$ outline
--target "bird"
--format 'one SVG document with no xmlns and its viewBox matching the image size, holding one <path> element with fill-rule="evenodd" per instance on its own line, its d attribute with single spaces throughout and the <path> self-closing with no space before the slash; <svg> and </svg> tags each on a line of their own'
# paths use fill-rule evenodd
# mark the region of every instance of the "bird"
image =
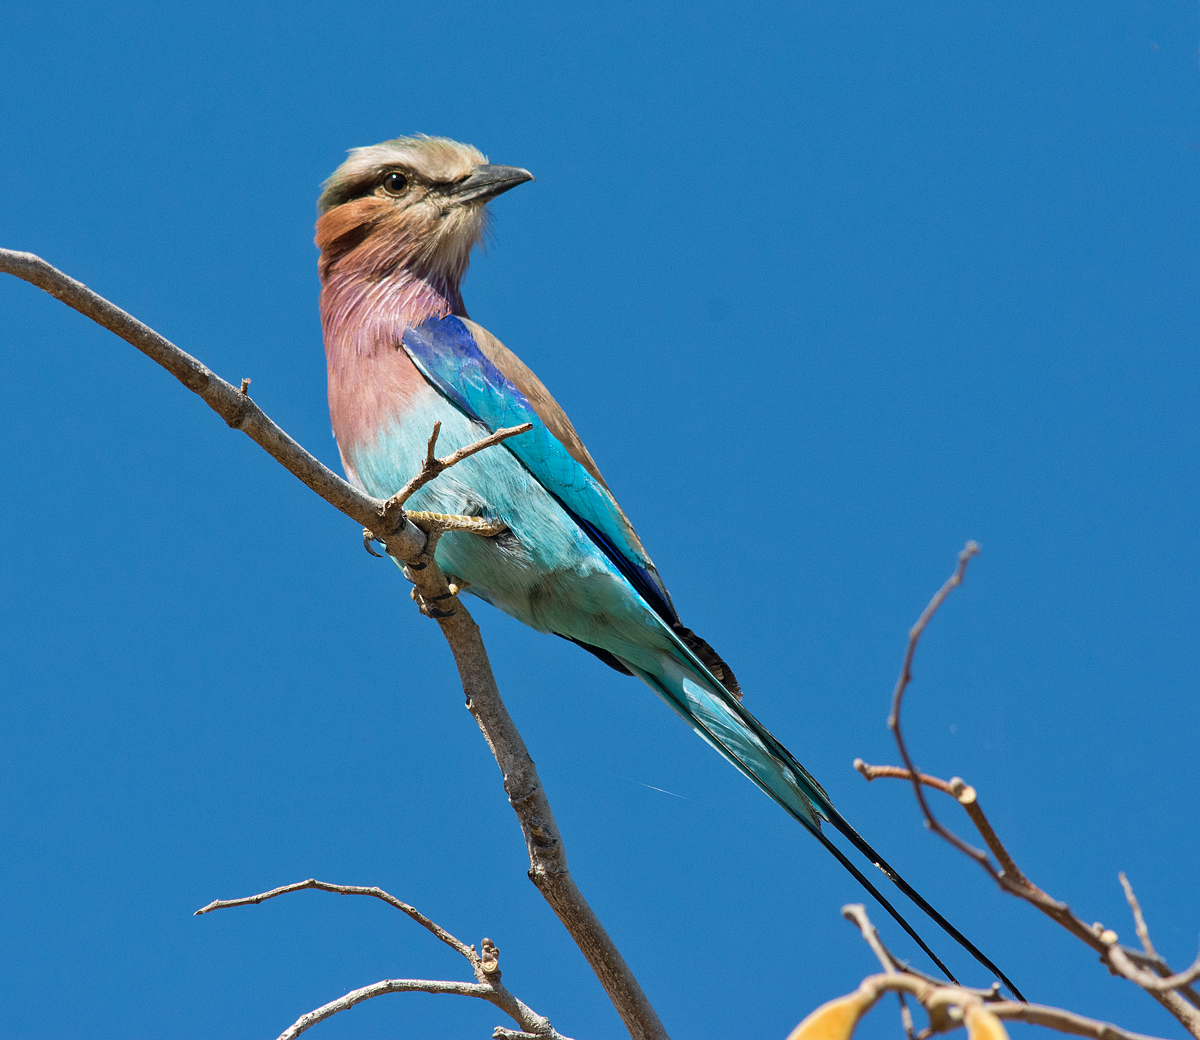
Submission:
<svg viewBox="0 0 1200 1040">
<path fill-rule="evenodd" d="M 438 540 L 434 560 L 460 587 L 540 632 L 553 633 L 582 647 L 618 671 L 641 679 L 700 736 L 818 839 L 953 980 L 953 976 L 916 931 L 821 828 L 828 822 L 1015 995 L 1021 994 L 995 965 L 903 879 L 838 812 L 823 787 L 742 704 L 742 691 L 730 666 L 708 643 L 683 625 L 661 576 L 570 420 L 537 376 L 510 350 L 466 313 L 460 289 L 471 255 L 488 230 L 489 201 L 534 177 L 523 168 L 491 164 L 477 148 L 442 137 L 413 135 L 354 149 L 321 187 L 315 241 L 319 250 L 320 312 L 326 353 L 330 418 L 344 470 L 352 484 L 384 500 L 404 485 L 423 456 L 432 427 L 440 422 L 440 446 L 458 449 L 502 428 L 531 423 L 532 429 L 462 461 L 416 492 L 409 508 L 496 521 L 505 529 L 490 537 L 450 531 Z"/>
</svg>

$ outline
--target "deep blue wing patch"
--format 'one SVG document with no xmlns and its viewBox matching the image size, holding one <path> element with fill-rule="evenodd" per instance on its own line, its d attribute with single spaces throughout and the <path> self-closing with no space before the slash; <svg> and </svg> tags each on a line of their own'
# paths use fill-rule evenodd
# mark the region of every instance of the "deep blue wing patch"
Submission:
<svg viewBox="0 0 1200 1040">
<path fill-rule="evenodd" d="M 402 338 L 403 348 L 429 382 L 461 410 L 491 430 L 531 423 L 534 429 L 505 441 L 503 447 L 510 451 L 534 477 L 568 511 L 584 531 L 668 624 L 679 622 L 656 570 L 631 538 L 632 532 L 610 493 L 554 437 L 523 393 L 480 351 L 467 327 L 454 315 L 441 319 L 430 318 L 417 327 L 406 328 Z"/>
</svg>

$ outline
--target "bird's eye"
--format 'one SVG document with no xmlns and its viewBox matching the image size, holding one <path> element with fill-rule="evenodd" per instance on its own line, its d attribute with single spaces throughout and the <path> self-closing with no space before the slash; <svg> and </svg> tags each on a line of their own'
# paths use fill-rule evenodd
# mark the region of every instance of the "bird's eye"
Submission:
<svg viewBox="0 0 1200 1040">
<path fill-rule="evenodd" d="M 390 172 L 383 178 L 382 185 L 384 191 L 390 195 L 399 196 L 403 194 L 408 188 L 408 180 L 403 173 L 396 172 Z"/>
</svg>

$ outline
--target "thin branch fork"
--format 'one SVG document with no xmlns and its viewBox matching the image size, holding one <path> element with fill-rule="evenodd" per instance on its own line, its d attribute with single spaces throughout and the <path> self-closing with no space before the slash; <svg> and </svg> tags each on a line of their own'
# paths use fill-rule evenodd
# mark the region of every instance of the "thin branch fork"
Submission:
<svg viewBox="0 0 1200 1040">
<path fill-rule="evenodd" d="M 1096 1040 L 1152 1040 L 1107 1023 L 1092 1020 L 1058 1008 L 1000 999 L 998 984 L 983 990 L 948 984 L 905 966 L 883 943 L 862 904 L 848 904 L 842 908 L 842 916 L 857 926 L 885 972 L 864 979 L 856 994 L 841 999 L 841 1003 L 853 1002 L 855 1015 L 860 1018 L 886 991 L 912 995 L 924 1007 L 930 1017 L 929 1028 L 916 1035 L 918 1040 L 924 1040 L 932 1034 L 962 1025 L 970 1008 L 984 1007 L 997 1018 L 1019 1020 Z M 902 1005 L 902 1017 L 907 1035 L 911 1036 L 911 1018 L 906 1005 Z M 803 1026 L 792 1033 L 792 1040 L 807 1040 Z"/>
<path fill-rule="evenodd" d="M 1125 1030 L 1113 1024 L 1095 1020 L 1055 1007 L 1011 1001 L 986 1001 L 971 990 L 951 985 L 933 985 L 915 976 L 899 973 L 885 973 L 865 977 L 855 993 L 825 1005 L 853 1001 L 856 1014 L 860 1018 L 888 991 L 912 995 L 930 1015 L 930 1027 L 917 1034 L 917 1040 L 924 1040 L 931 1035 L 962 1026 L 974 1009 L 984 1009 L 998 1019 L 1015 1020 L 1043 1026 L 1065 1033 L 1100 1040 L 1159 1040 L 1153 1037 Z M 790 1040 L 808 1040 L 802 1025 L 791 1034 Z"/>
<path fill-rule="evenodd" d="M 475 997 L 492 1003 L 522 1027 L 523 1035 L 548 1040 L 568 1040 L 553 1029 L 548 1019 L 535 1013 L 502 985 L 498 959 L 499 951 L 489 938 L 482 939 L 483 956 L 412 907 L 377 887 L 339 885 L 309 879 L 251 896 L 227 900 L 216 900 L 194 912 L 198 916 L 221 909 L 258 904 L 276 897 L 307 889 L 346 895 L 362 895 L 374 897 L 403 912 L 466 959 L 471 966 L 476 982 L 404 979 L 390 979 L 357 989 L 302 1016 L 280 1036 L 278 1040 L 292 1040 L 314 1025 L 365 1000 L 388 993 L 407 992 L 439 993 Z"/>
<path fill-rule="evenodd" d="M 1116 933 L 1098 923 L 1089 926 L 1075 915 L 1067 904 L 1052 897 L 1029 880 L 1016 864 L 979 806 L 976 790 L 956 776 L 948 782 L 918 771 L 903 739 L 900 720 L 903 695 L 912 678 L 911 667 L 917 644 L 930 620 L 952 590 L 962 583 L 969 560 L 980 551 L 977 543 L 969 540 L 959 555 L 955 571 L 933 597 L 910 632 L 888 720 L 906 768 L 869 765 L 858 758 L 854 766 L 868 781 L 885 776 L 910 781 L 927 827 L 980 865 L 1003 889 L 1030 902 L 1098 953 L 1110 970 L 1142 987 L 1200 1040 L 1200 1000 L 1190 984 L 1200 977 L 1200 957 L 1185 971 L 1174 975 L 1149 942 L 1149 935 L 1131 887 L 1122 875 L 1122 881 L 1145 952 L 1118 945 Z M 994 865 L 983 850 L 975 848 L 944 827 L 931 812 L 923 788 L 930 787 L 953 796 L 965 810 L 1000 866 Z"/>
<path fill-rule="evenodd" d="M 1164 977 L 1159 976 L 1136 966 L 1123 948 L 1117 945 L 1114 938 L 1108 953 L 1110 961 L 1117 967 L 1122 975 L 1151 993 L 1163 993 L 1189 985 L 1200 978 L 1200 953 L 1189 968 L 1181 972 Z"/>
<path fill-rule="evenodd" d="M 1006 890 L 1037 907 L 1099 954 L 1112 972 L 1137 984 L 1157 999 L 1197 1037 L 1200 1019 L 1194 1009 L 1200 1008 L 1200 995 L 1190 985 L 1200 978 L 1200 957 L 1185 971 L 1175 974 L 1153 948 L 1140 906 L 1124 873 L 1119 877 L 1134 916 L 1136 931 L 1144 947 L 1142 952 L 1118 944 L 1116 933 L 1098 923 L 1089 925 L 1072 912 L 1068 904 L 1055 899 L 1028 879 L 1015 863 L 979 806 L 975 789 L 956 776 L 949 781 L 925 774 L 918 774 L 921 784 L 954 796 L 966 811 L 1004 870 L 997 878 Z M 857 759 L 854 766 L 868 781 L 880 778 L 911 780 L 911 771 L 893 766 L 874 766 Z"/>
<path fill-rule="evenodd" d="M 977 542 L 969 540 L 959 554 L 956 569 L 930 601 L 910 631 L 900 674 L 893 693 L 893 699 L 887 725 L 894 735 L 902 758 L 911 776 L 914 793 L 925 820 L 926 826 L 978 863 L 999 881 L 998 877 L 988 861 L 986 853 L 972 846 L 944 827 L 934 816 L 924 795 L 919 775 L 903 739 L 900 718 L 903 696 L 912 678 L 912 663 L 919 640 L 929 622 L 953 589 L 961 585 L 970 559 L 981 551 Z"/>
<path fill-rule="evenodd" d="M 883 766 L 870 766 L 858 759 L 854 766 L 868 780 L 884 776 L 910 780 L 927 827 L 982 867 L 1002 888 L 1031 902 L 1074 932 L 1075 928 L 1067 922 L 1073 918 L 1066 904 L 1054 899 L 1031 882 L 1017 866 L 978 805 L 976 790 L 957 777 L 949 782 L 918 772 L 903 736 L 900 720 L 903 696 L 912 678 L 912 663 L 918 643 L 927 625 L 953 589 L 962 584 L 968 563 L 981 550 L 977 542 L 970 540 L 959 554 L 955 570 L 930 601 L 910 631 L 899 677 L 894 692 L 888 723 L 906 768 Z M 984 851 L 971 845 L 940 823 L 931 810 L 923 789 L 926 785 L 952 795 L 966 811 L 1000 866 L 993 865 Z M 1084 933 L 1092 934 L 1085 924 L 1077 922 Z"/>
<path fill-rule="evenodd" d="M 1025 898 L 1044 900 L 1047 905 L 1060 909 L 1065 906 L 1045 893 L 1028 879 L 1017 865 L 995 832 L 979 804 L 976 789 L 957 776 L 948 781 L 925 773 L 917 773 L 916 778 L 918 783 L 954 797 L 965 810 L 999 864 L 998 871 L 985 857 L 984 866 L 1001 886 Z M 854 759 L 854 768 L 869 781 L 879 778 L 893 778 L 912 781 L 914 776 L 911 770 L 893 766 L 870 765 L 861 759 Z"/>
<path fill-rule="evenodd" d="M 426 512 L 406 512 L 404 506 L 415 493 L 446 470 L 479 452 L 532 429 L 532 422 L 509 428 L 502 428 L 442 458 L 436 457 L 435 450 L 441 427 L 440 421 L 434 423 L 420 471 L 384 503 L 380 511 L 380 531 L 391 532 L 403 525 L 406 516 L 424 531 L 429 541 L 425 555 L 433 555 L 440 534 L 450 531 L 464 531 L 485 537 L 497 535 L 507 529 L 503 522 L 494 518 L 455 516 Z M 371 528 L 363 528 L 363 545 L 370 554 L 377 557 L 381 555 L 372 549 L 371 543 L 380 539 Z"/>
<path fill-rule="evenodd" d="M 945 985 L 944 979 L 923 972 L 897 956 L 884 944 L 877 930 L 871 921 L 863 904 L 846 904 L 841 909 L 842 916 L 858 928 L 863 939 L 871 949 L 886 973 L 897 972 L 913 976 L 935 986 Z M 995 982 L 987 989 L 975 989 L 959 985 L 959 989 L 966 989 L 985 1000 L 999 1000 L 1000 982 Z"/>
<path fill-rule="evenodd" d="M 956 775 L 948 781 L 924 773 L 918 774 L 920 783 L 954 797 L 965 810 L 992 852 L 1005 868 L 998 878 L 1006 890 L 1032 904 L 1098 953 L 1114 974 L 1122 976 L 1145 990 L 1162 1003 L 1191 1030 L 1200 1025 L 1200 1018 L 1191 1011 L 1160 999 L 1174 989 L 1199 1009 L 1200 995 L 1189 985 L 1200 978 L 1200 956 L 1183 972 L 1174 973 L 1154 948 L 1140 905 L 1126 876 L 1118 874 L 1134 917 L 1134 925 L 1142 946 L 1141 951 L 1117 944 L 1117 933 L 1099 924 L 1089 925 L 1073 913 L 1069 906 L 1031 882 L 1016 864 L 979 805 L 976 789 Z M 910 771 L 891 765 L 871 765 L 856 757 L 853 767 L 869 781 L 889 777 L 898 780 L 912 780 Z"/>
<path fill-rule="evenodd" d="M 178 378 L 234 428 L 244 432 L 301 481 L 383 543 L 389 555 L 403 562 L 425 604 L 452 603 L 450 609 L 433 614 L 453 653 L 469 708 L 500 766 L 509 800 L 520 822 L 530 861 L 529 876 L 579 947 L 634 1040 L 668 1040 L 665 1029 L 635 977 L 569 874 L 563 843 L 533 761 L 501 699 L 478 627 L 451 589 L 429 551 L 432 536 L 420 528 L 421 514 L 405 514 L 402 503 L 393 507 L 359 491 L 322 464 L 272 421 L 248 395 L 249 382 L 237 388 L 143 323 L 33 254 L 0 248 L 0 273 L 12 274 L 40 288 L 133 345 Z M 444 519 L 430 513 L 431 532 Z"/>
<path fill-rule="evenodd" d="M 468 960 L 476 974 L 480 969 L 480 962 L 474 948 L 463 943 L 417 910 L 378 887 L 349 886 L 333 884 L 311 879 L 279 887 L 256 895 L 227 900 L 215 900 L 194 912 L 194 916 L 201 916 L 217 910 L 249 905 L 256 905 L 273 898 L 299 891 L 310 889 L 345 895 L 362 895 L 376 898 L 401 911 Z"/>
<path fill-rule="evenodd" d="M 534 424 L 526 423 L 510 428 L 502 428 L 485 437 L 442 458 L 435 457 L 435 449 L 441 426 L 440 421 L 435 423 L 427 445 L 427 453 L 420 471 L 385 503 L 385 515 L 392 515 L 395 510 L 401 509 L 412 495 L 443 472 L 469 457 L 489 447 L 500 444 L 506 439 L 532 430 Z"/>
</svg>

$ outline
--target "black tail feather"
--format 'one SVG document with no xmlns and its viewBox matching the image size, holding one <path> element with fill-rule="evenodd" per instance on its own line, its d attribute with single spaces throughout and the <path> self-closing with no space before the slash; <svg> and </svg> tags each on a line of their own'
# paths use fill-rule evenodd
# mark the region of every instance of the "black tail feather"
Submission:
<svg viewBox="0 0 1200 1040">
<path fill-rule="evenodd" d="M 819 840 L 853 877 L 858 881 L 917 943 L 951 981 L 956 981 L 949 970 L 914 929 L 822 830 L 814 812 L 831 824 L 894 883 L 906 896 L 998 979 L 1019 1000 L 1024 1001 L 1023 995 L 994 963 L 936 910 L 840 815 L 821 786 L 771 733 L 735 700 L 723 700 L 726 710 L 740 719 L 746 729 L 780 765 L 780 775 L 795 791 L 794 802 L 775 791 L 720 734 L 705 725 L 683 698 L 674 694 L 662 680 L 637 668 L 631 669 L 771 798 Z M 707 682 L 720 686 L 716 678 L 708 677 Z"/>
<path fill-rule="evenodd" d="M 1022 1003 L 1025 999 L 1019 990 L 995 964 L 935 909 L 860 835 L 839 815 L 830 821 L 851 843 L 885 874 L 905 895 L 988 970 Z M 905 930 L 935 962 L 951 981 L 957 981 L 915 931 L 846 858 L 822 832 L 814 831 L 825 846 L 860 883 L 878 900 L 880 904 Z"/>
<path fill-rule="evenodd" d="M 892 905 L 830 839 L 821 830 L 812 830 L 814 834 L 823 845 L 859 883 L 863 886 L 888 913 L 914 940 L 950 981 L 957 984 L 958 981 L 951 971 L 930 948 L 916 931 Z"/>
</svg>

